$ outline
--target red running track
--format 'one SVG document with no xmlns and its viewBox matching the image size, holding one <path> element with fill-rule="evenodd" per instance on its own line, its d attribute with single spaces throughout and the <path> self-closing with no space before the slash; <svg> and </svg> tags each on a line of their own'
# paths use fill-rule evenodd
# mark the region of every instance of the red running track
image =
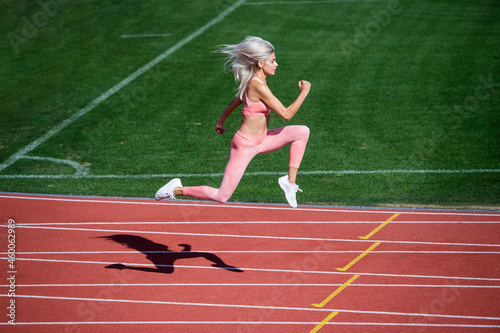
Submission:
<svg viewBox="0 0 500 333">
<path fill-rule="evenodd" d="M 2 272 L 0 307 L 4 312 L 0 331 L 21 332 L 361 332 L 492 332 L 500 330 L 500 212 L 436 211 L 314 207 L 291 208 L 277 205 L 221 204 L 188 201 L 160 202 L 143 199 L 121 199 L 28 195 L 2 193 L 0 197 L 0 245 Z M 16 253 L 9 258 L 9 248 Z"/>
</svg>

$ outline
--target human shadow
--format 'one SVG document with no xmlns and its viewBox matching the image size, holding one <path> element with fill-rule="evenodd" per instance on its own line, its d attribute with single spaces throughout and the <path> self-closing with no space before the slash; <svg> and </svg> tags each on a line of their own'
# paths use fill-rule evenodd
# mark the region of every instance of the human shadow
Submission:
<svg viewBox="0 0 500 333">
<path fill-rule="evenodd" d="M 177 260 L 182 259 L 198 258 L 201 257 L 213 262 L 211 266 L 220 268 L 235 272 L 243 272 L 243 270 L 237 268 L 226 264 L 215 254 L 204 252 L 192 252 L 190 244 L 178 244 L 184 248 L 182 251 L 175 251 L 169 250 L 168 246 L 154 242 L 148 239 L 139 236 L 126 234 L 114 234 L 116 235 L 97 237 L 113 241 L 146 254 L 146 258 L 152 262 L 157 268 L 128 266 L 120 263 L 109 265 L 104 268 L 113 269 L 124 269 L 169 274 L 174 273 L 174 264 Z"/>
</svg>

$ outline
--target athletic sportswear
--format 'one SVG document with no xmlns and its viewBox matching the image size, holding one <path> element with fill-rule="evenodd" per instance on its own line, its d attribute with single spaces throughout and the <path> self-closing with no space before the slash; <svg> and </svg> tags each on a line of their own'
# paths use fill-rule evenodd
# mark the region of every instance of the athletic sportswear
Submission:
<svg viewBox="0 0 500 333">
<path fill-rule="evenodd" d="M 270 108 L 263 102 L 254 102 L 248 99 L 247 95 L 248 91 L 248 87 L 244 94 L 245 98 L 245 105 L 242 109 L 242 114 L 248 116 L 268 116 L 270 113 Z M 255 77 L 250 80 L 251 81 L 256 80 L 260 82 L 262 84 L 264 84 L 259 78 Z"/>
<path fill-rule="evenodd" d="M 293 125 L 280 128 L 268 130 L 264 135 L 251 135 L 243 133 L 238 130 L 235 134 L 232 140 L 229 160 L 223 175 L 221 186 L 217 189 L 209 186 L 183 187 L 183 195 L 200 199 L 211 200 L 219 202 L 226 202 L 232 195 L 240 181 L 250 161 L 258 154 L 268 153 L 277 150 L 290 143 L 289 163 L 289 167 L 295 168 L 299 168 L 302 159 L 304 154 L 310 131 L 308 127 L 300 125 Z"/>
</svg>

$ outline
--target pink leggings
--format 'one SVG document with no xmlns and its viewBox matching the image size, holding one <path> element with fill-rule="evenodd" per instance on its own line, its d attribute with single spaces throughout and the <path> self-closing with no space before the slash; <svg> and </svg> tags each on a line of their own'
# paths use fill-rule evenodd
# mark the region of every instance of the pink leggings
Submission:
<svg viewBox="0 0 500 333">
<path fill-rule="evenodd" d="M 295 168 L 299 168 L 309 136 L 309 128 L 305 126 L 294 125 L 275 129 L 268 130 L 266 134 L 260 135 L 250 135 L 237 131 L 232 140 L 229 160 L 225 170 L 220 188 L 216 189 L 208 186 L 187 187 L 183 187 L 183 196 L 188 196 L 200 199 L 205 199 L 220 202 L 226 202 L 230 198 L 240 181 L 249 163 L 255 155 L 271 152 L 283 147 L 290 143 L 289 167 Z"/>
</svg>

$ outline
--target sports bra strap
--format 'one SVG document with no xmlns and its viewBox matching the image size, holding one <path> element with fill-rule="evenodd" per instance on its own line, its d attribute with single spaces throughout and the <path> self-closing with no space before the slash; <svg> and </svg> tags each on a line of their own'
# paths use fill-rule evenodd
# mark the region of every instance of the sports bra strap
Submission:
<svg viewBox="0 0 500 333">
<path fill-rule="evenodd" d="M 248 99 L 248 86 L 244 94 L 247 105 L 254 104 L 254 103 L 258 103 L 259 102 L 254 102 Z M 260 82 L 261 84 L 265 84 L 257 77 L 253 77 L 250 81 L 250 82 L 256 80 Z"/>
<path fill-rule="evenodd" d="M 262 80 L 257 77 L 253 77 L 250 81 L 256 80 L 260 82 L 262 84 L 264 84 L 264 82 L 262 82 Z"/>
</svg>

